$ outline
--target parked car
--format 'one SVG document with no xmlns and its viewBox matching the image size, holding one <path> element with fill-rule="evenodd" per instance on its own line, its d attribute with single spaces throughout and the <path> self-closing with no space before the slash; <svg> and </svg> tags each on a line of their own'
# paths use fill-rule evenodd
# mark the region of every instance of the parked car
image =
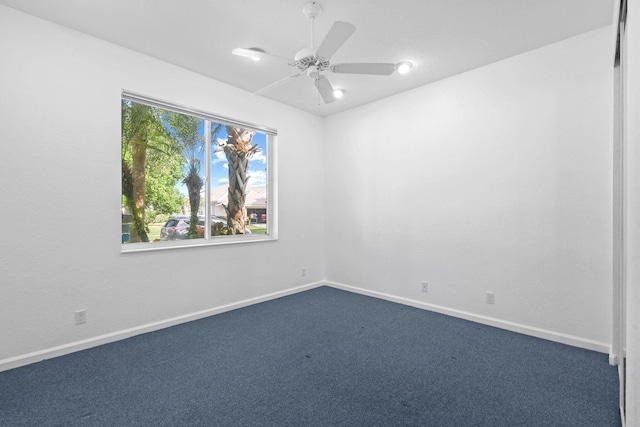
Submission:
<svg viewBox="0 0 640 427">
<path fill-rule="evenodd" d="M 171 240 L 184 239 L 187 235 L 189 227 L 190 222 L 188 217 L 176 217 L 174 218 L 170 218 L 164 226 L 160 230 L 160 236 L 161 240 Z"/>
<path fill-rule="evenodd" d="M 190 223 L 190 217 L 175 217 L 169 219 L 165 225 L 160 230 L 160 240 L 174 240 L 185 239 L 188 234 Z M 196 228 L 198 237 L 200 238 L 204 237 L 204 218 L 200 217 Z M 222 226 L 226 226 L 226 220 L 212 215 L 211 220 L 211 224 L 222 223 Z M 252 234 L 248 228 L 245 228 L 245 234 Z"/>
</svg>

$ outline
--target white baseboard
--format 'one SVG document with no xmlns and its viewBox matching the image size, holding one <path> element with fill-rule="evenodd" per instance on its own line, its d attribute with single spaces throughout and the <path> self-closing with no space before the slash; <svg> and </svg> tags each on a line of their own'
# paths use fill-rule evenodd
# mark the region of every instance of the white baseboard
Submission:
<svg viewBox="0 0 640 427">
<path fill-rule="evenodd" d="M 329 281 L 321 281 L 221 306 L 151 323 L 82 340 L 6 359 L 0 361 L 0 372 L 48 359 L 139 335 L 233 310 L 323 286 L 324 285 L 347 291 L 382 299 L 459 318 L 557 342 L 604 353 L 610 353 L 610 348 L 608 344 L 569 335 L 510 322 L 422 302 L 366 289 Z M 616 361 L 615 355 L 610 354 L 609 362 Z"/>
<path fill-rule="evenodd" d="M 155 322 L 119 331 L 34 352 L 6 359 L 0 361 L 0 372 L 48 359 L 68 354 L 139 335 L 196 320 L 278 298 L 323 286 L 324 282 L 313 283 L 237 302 L 192 313 Z"/>
<path fill-rule="evenodd" d="M 335 288 L 356 293 L 386 300 L 459 318 L 527 335 L 594 351 L 600 352 L 605 354 L 610 352 L 610 346 L 609 344 L 583 338 L 529 326 L 480 315 L 436 305 L 426 303 L 397 296 L 334 282 L 326 281 L 326 285 Z"/>
</svg>

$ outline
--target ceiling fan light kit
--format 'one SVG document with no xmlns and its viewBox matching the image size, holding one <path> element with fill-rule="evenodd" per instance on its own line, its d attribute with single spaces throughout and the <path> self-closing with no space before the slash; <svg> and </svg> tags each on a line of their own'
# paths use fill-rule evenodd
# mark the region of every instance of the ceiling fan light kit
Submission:
<svg viewBox="0 0 640 427">
<path fill-rule="evenodd" d="M 302 12 L 311 22 L 311 42 L 310 47 L 301 50 L 295 54 L 293 61 L 288 61 L 288 65 L 296 67 L 298 72 L 270 84 L 254 93 L 254 95 L 261 95 L 295 78 L 304 75 L 312 79 L 320 96 L 325 104 L 333 102 L 344 95 L 345 91 L 341 89 L 334 89 L 325 74 L 329 73 L 342 74 L 359 74 L 387 76 L 393 74 L 397 68 L 399 73 L 408 72 L 413 65 L 407 62 L 397 64 L 389 63 L 349 63 L 331 64 L 331 58 L 352 35 L 356 31 L 356 27 L 345 21 L 335 21 L 322 41 L 316 49 L 314 45 L 314 20 L 322 11 L 321 5 L 316 2 L 311 2 L 304 5 Z M 271 58 L 281 61 L 283 58 L 268 54 L 258 48 L 236 48 L 231 52 L 235 55 L 248 57 L 257 61 L 263 58 Z"/>
<path fill-rule="evenodd" d="M 395 68 L 397 69 L 400 74 L 406 74 L 412 69 L 413 65 L 411 62 L 401 62 L 397 64 Z"/>
</svg>

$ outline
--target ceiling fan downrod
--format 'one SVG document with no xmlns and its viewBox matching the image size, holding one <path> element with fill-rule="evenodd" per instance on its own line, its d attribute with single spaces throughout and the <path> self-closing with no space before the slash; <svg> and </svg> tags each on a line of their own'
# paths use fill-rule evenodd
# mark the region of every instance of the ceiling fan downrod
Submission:
<svg viewBox="0 0 640 427">
<path fill-rule="evenodd" d="M 311 20 L 311 35 L 310 40 L 311 42 L 310 47 L 313 48 L 314 44 L 314 25 L 315 19 L 322 11 L 322 7 L 316 2 L 308 2 L 303 8 L 303 13 L 307 18 Z"/>
</svg>

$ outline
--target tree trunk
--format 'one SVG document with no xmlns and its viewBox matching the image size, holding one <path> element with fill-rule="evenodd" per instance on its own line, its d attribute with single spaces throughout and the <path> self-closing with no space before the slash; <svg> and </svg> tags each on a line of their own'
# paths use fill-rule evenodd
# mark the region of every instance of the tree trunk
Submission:
<svg viewBox="0 0 640 427">
<path fill-rule="evenodd" d="M 189 238 L 197 238 L 198 236 L 197 230 L 198 216 L 198 211 L 200 203 L 200 193 L 204 183 L 203 179 L 198 174 L 198 170 L 193 167 L 192 166 L 187 176 L 183 181 L 187 187 L 189 196 L 190 210 L 190 221 L 188 235 Z"/>
<path fill-rule="evenodd" d="M 228 206 L 226 206 L 227 216 L 227 226 L 230 234 L 245 234 L 246 212 L 245 205 L 247 178 L 248 161 L 257 149 L 257 145 L 251 147 L 251 141 L 256 131 L 227 126 L 227 143 L 224 148 L 228 163 L 229 169 Z"/>
<path fill-rule="evenodd" d="M 133 223 L 131 229 L 130 242 L 148 242 L 149 240 L 147 235 L 144 215 L 145 213 L 145 173 L 146 151 L 146 141 L 137 134 L 131 140 L 132 165 L 131 168 L 133 196 L 133 201 L 132 205 L 134 211 L 131 213 L 133 217 Z"/>
<path fill-rule="evenodd" d="M 198 219 L 198 210 L 200 203 L 200 191 L 190 187 L 189 192 L 190 207 L 191 211 L 190 222 L 188 234 L 189 238 L 194 238 L 198 237 L 197 229 Z"/>
<path fill-rule="evenodd" d="M 227 157 L 229 165 L 229 186 L 228 190 L 227 221 L 229 230 L 229 234 L 245 234 L 245 208 L 246 186 L 246 173 L 248 161 L 244 159 L 235 150 L 229 150 Z"/>
</svg>

